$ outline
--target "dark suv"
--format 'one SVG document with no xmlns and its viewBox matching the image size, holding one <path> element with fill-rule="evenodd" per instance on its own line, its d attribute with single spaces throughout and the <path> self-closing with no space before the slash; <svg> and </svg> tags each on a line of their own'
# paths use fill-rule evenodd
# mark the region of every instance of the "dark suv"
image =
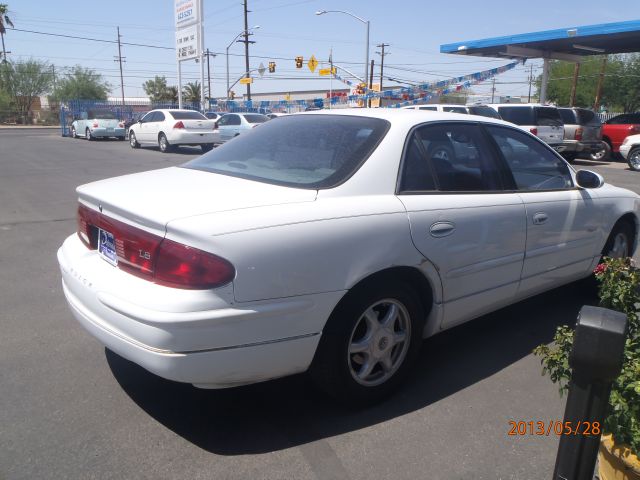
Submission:
<svg viewBox="0 0 640 480">
<path fill-rule="evenodd" d="M 566 107 L 559 107 L 558 110 L 564 123 L 564 139 L 563 144 L 566 148 L 562 151 L 562 155 L 568 160 L 573 160 L 580 154 L 592 155 L 596 152 L 602 151 L 602 124 L 595 112 L 584 108 Z M 605 151 L 600 159 L 605 159 L 606 155 Z"/>
</svg>

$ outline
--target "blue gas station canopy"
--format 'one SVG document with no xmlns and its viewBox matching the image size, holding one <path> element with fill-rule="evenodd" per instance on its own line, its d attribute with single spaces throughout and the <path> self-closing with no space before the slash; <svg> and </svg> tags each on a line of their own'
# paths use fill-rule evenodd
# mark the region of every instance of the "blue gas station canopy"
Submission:
<svg viewBox="0 0 640 480">
<path fill-rule="evenodd" d="M 610 54 L 636 52 L 640 51 L 640 19 L 630 21 L 573 27 L 536 32 L 460 42 L 441 45 L 440 52 L 444 53 L 474 56 L 518 58 L 547 58 L 571 61 L 579 61 L 581 57 L 588 55 Z"/>
</svg>

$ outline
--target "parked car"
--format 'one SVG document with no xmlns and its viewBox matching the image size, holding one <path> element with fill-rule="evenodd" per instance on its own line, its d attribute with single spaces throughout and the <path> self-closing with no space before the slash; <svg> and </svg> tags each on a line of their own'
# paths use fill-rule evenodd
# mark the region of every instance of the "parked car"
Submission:
<svg viewBox="0 0 640 480">
<path fill-rule="evenodd" d="M 537 104 L 512 104 L 490 104 L 489 106 L 496 110 L 500 115 L 502 119 L 517 125 L 536 136 L 559 152 L 563 152 L 567 148 L 563 145 L 564 133 L 563 122 L 557 107 Z"/>
<path fill-rule="evenodd" d="M 143 111 L 145 112 L 139 112 L 133 113 L 131 117 L 124 122 L 124 126 L 126 134 L 128 135 L 129 128 L 134 124 L 136 123 L 148 113 L 148 111 Z"/>
<path fill-rule="evenodd" d="M 214 144 L 221 144 L 235 137 L 256 127 L 270 119 L 268 116 L 256 113 L 232 113 L 221 116 L 221 118 L 216 121 Z"/>
<path fill-rule="evenodd" d="M 613 154 L 616 155 L 620 153 L 620 147 L 626 137 L 631 135 L 640 134 L 640 112 L 618 115 L 604 122 L 602 134 L 604 140 L 609 146 Z"/>
<path fill-rule="evenodd" d="M 640 171 L 640 134 L 637 134 L 626 137 L 619 149 L 619 151 L 622 156 L 628 163 L 630 168 L 635 171 Z"/>
<path fill-rule="evenodd" d="M 605 184 L 597 173 L 573 169 L 545 143 L 509 123 L 489 118 L 467 120 L 459 115 L 379 109 L 348 109 L 303 113 L 271 121 L 184 165 L 94 182 L 78 187 L 78 231 L 66 239 L 58 252 L 64 293 L 75 318 L 107 348 L 160 376 L 204 388 L 225 388 L 308 371 L 318 386 L 334 396 L 358 404 L 376 400 L 392 392 L 411 369 L 422 339 L 530 296 L 591 275 L 602 255 L 631 256 L 638 237 L 640 197 L 631 191 Z M 452 140 L 466 145 L 466 158 L 438 155 Z"/>
<path fill-rule="evenodd" d="M 486 105 L 482 104 L 471 104 L 467 105 L 451 104 L 428 104 L 424 105 L 416 105 L 401 107 L 403 109 L 444 112 L 468 114 L 475 115 L 484 116 L 492 118 L 501 118 L 497 111 Z"/>
<path fill-rule="evenodd" d="M 180 145 L 200 146 L 203 152 L 207 152 L 213 148 L 215 122 L 206 118 L 203 114 L 191 110 L 161 109 L 151 111 L 129 128 L 129 143 L 132 148 L 148 145 L 157 145 L 161 152 L 167 152 Z"/>
<path fill-rule="evenodd" d="M 283 116 L 285 116 L 289 115 L 288 113 L 272 112 L 265 115 L 271 119 L 272 119 Z"/>
<path fill-rule="evenodd" d="M 90 141 L 99 138 L 115 137 L 120 140 L 124 140 L 125 134 L 124 122 L 118 120 L 114 113 L 105 109 L 93 109 L 86 112 L 82 112 L 79 117 L 74 119 L 70 128 L 70 136 L 73 138 L 83 137 Z"/>
<path fill-rule="evenodd" d="M 579 154 L 596 155 L 598 159 L 606 159 L 606 151 L 600 154 L 603 150 L 602 133 L 602 125 L 598 116 L 591 110 L 573 107 L 557 108 L 564 123 L 564 137 L 563 144 L 565 148 L 562 152 L 563 157 L 570 161 L 576 158 Z"/>
</svg>

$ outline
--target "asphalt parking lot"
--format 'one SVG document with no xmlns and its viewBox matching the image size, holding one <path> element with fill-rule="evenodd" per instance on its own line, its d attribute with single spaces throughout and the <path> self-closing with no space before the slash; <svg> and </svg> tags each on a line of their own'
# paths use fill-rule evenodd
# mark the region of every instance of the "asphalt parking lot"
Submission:
<svg viewBox="0 0 640 480">
<path fill-rule="evenodd" d="M 198 149 L 183 148 L 178 153 L 162 154 L 156 149 L 131 150 L 126 142 L 71 140 L 51 130 L 0 130 L 0 258 L 2 291 L 0 317 L 0 479 L 82 478 L 367 479 L 532 479 L 551 478 L 558 441 L 554 436 L 509 436 L 509 421 L 544 421 L 562 419 L 564 400 L 550 381 L 540 375 L 540 361 L 529 352 L 538 344 L 550 341 L 557 325 L 574 322 L 580 306 L 597 301 L 583 284 L 574 284 L 528 300 L 424 341 L 417 367 L 401 393 L 373 408 L 348 411 L 313 391 L 303 375 L 231 390 L 207 391 L 160 379 L 99 346 L 78 324 L 67 309 L 61 288 L 55 252 L 66 236 L 75 231 L 75 186 L 97 179 L 177 165 L 200 154 Z M 625 164 L 577 160 L 575 165 L 599 172 L 610 182 L 640 192 L 640 174 L 628 170 Z"/>
</svg>

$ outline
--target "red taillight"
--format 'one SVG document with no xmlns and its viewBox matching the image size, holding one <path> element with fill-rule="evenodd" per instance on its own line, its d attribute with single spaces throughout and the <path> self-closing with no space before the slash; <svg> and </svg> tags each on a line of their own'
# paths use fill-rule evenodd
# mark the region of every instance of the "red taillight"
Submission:
<svg viewBox="0 0 640 480">
<path fill-rule="evenodd" d="M 582 140 L 583 133 L 583 129 L 581 128 L 577 128 L 575 132 L 575 134 L 574 139 L 579 141 Z"/>
<path fill-rule="evenodd" d="M 96 122 L 95 121 L 92 125 L 92 126 L 94 129 L 99 127 L 99 124 Z"/>
<path fill-rule="evenodd" d="M 533 127 L 534 128 L 530 128 L 530 133 L 532 133 L 532 134 L 537 136 L 538 132 L 537 128 Z"/>
<path fill-rule="evenodd" d="M 133 274 L 165 286 L 187 289 L 207 289 L 219 287 L 232 281 L 235 275 L 235 269 L 227 260 L 207 252 L 172 241 L 111 218 L 80 204 L 78 208 L 78 236 L 89 249 L 98 249 L 98 229 L 102 229 L 114 235 L 118 267 Z"/>
<path fill-rule="evenodd" d="M 630 129 L 630 133 L 633 134 L 640 133 L 640 125 L 632 125 Z"/>
<path fill-rule="evenodd" d="M 162 285 L 179 288 L 192 289 L 207 289 L 219 287 L 232 281 L 235 275 L 235 269 L 227 260 L 207 252 L 166 239 L 165 238 L 160 247 L 155 268 L 154 281 Z"/>
<path fill-rule="evenodd" d="M 182 121 L 178 121 L 173 127 L 175 129 L 184 129 L 185 127 Z"/>
</svg>

